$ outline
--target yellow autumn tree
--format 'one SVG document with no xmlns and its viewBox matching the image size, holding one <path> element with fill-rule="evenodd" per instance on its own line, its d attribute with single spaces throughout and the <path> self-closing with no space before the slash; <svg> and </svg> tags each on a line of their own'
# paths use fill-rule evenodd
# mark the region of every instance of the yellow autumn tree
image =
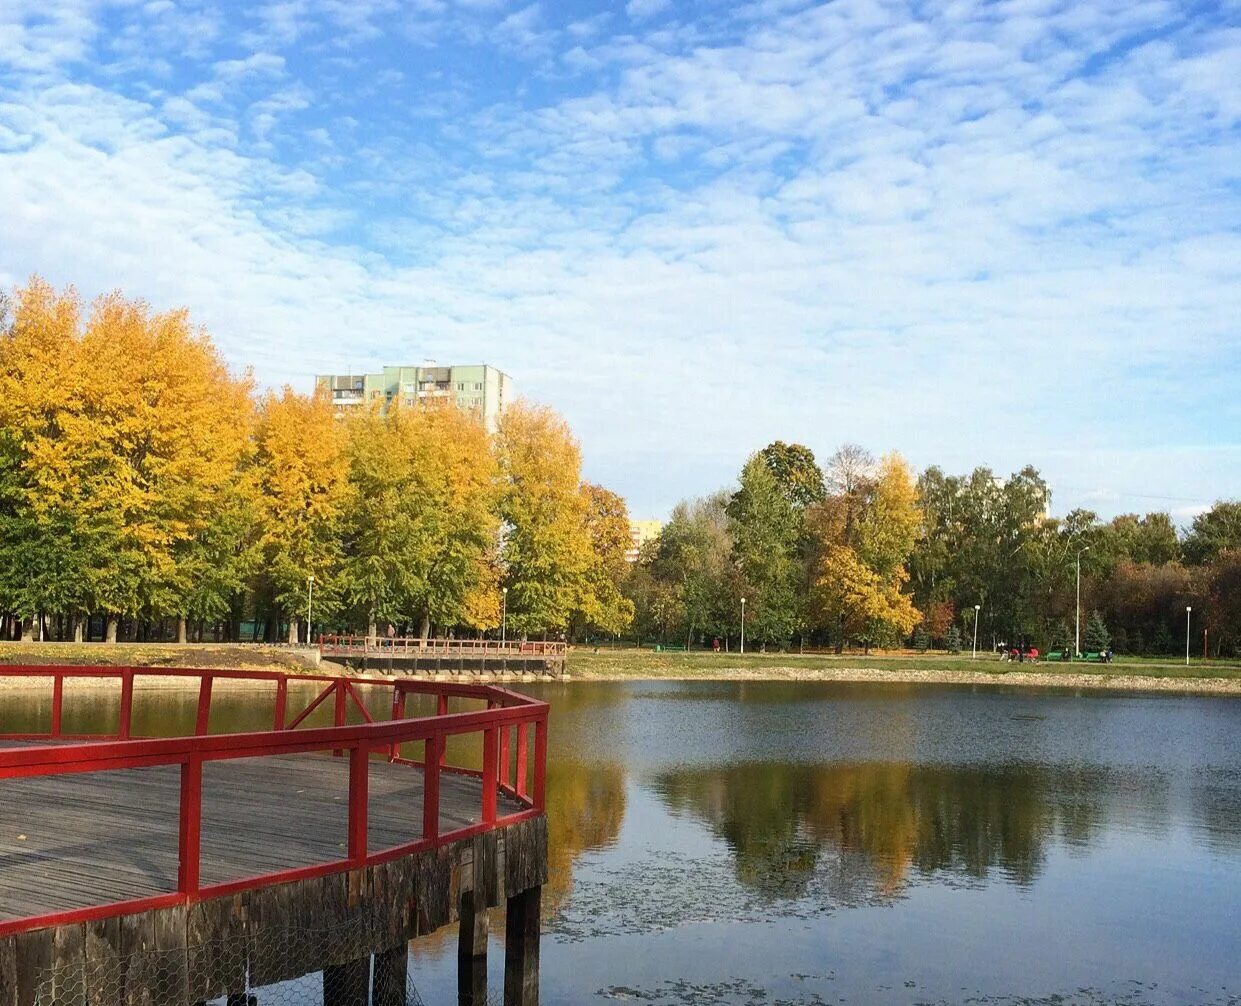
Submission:
<svg viewBox="0 0 1241 1006">
<path fill-rule="evenodd" d="M 885 455 L 859 506 L 859 500 L 834 494 L 807 509 L 806 528 L 812 551 L 807 605 L 812 624 L 834 631 L 842 644 L 845 639 L 862 639 L 868 647 L 873 641 L 908 635 L 922 618 L 904 589 L 909 577 L 906 565 L 915 543 L 919 520 L 916 486 L 906 463 L 898 454 Z"/>
<path fill-rule="evenodd" d="M 502 552 L 509 622 L 516 633 L 539 633 L 564 630 L 578 607 L 592 563 L 592 546 L 585 519 L 587 504 L 580 487 L 581 451 L 566 422 L 550 409 L 518 401 L 507 408 L 501 416 L 495 440 L 501 478 L 500 513 L 504 525 Z"/>
<path fill-rule="evenodd" d="M 373 635 L 378 621 L 415 626 L 424 638 L 432 628 L 490 622 L 496 603 L 495 545 L 499 526 L 495 515 L 496 467 L 486 432 L 479 417 L 449 405 L 394 406 L 386 416 L 373 409 L 351 419 L 348 426 L 349 499 L 344 534 L 349 596 Z"/>
<path fill-rule="evenodd" d="M 256 436 L 257 458 L 257 506 L 260 524 L 259 548 L 262 560 L 257 585 L 274 618 L 288 620 L 288 642 L 297 644 L 299 618 L 309 600 L 313 576 L 314 610 L 329 619 L 338 613 L 343 589 L 341 536 L 343 510 L 347 496 L 347 460 L 344 435 L 325 394 L 301 395 L 286 386 L 280 393 L 269 393 L 262 399 Z"/>
<path fill-rule="evenodd" d="M 15 611 L 22 620 L 24 638 L 34 635 L 33 619 L 45 610 L 70 614 L 80 635 L 80 613 L 89 606 L 93 556 L 81 547 L 86 533 L 85 508 L 64 488 L 72 473 L 60 447 L 61 431 L 76 407 L 77 347 L 82 303 L 71 287 L 60 293 L 37 277 L 14 293 L 11 319 L 0 327 L 0 608 Z"/>
<path fill-rule="evenodd" d="M 591 548 L 589 565 L 583 580 L 578 616 L 587 628 L 610 634 L 620 633 L 632 623 L 634 615 L 634 603 L 620 591 L 628 570 L 626 555 L 632 544 L 631 528 L 627 506 L 619 495 L 603 487 L 589 483 L 582 483 L 581 490 L 585 503 L 584 518 Z"/>
<path fill-rule="evenodd" d="M 249 381 L 232 378 L 204 331 L 192 326 L 185 311 L 153 312 L 144 302 L 127 300 L 117 292 L 96 300 L 82 328 L 78 300 L 71 290 L 59 295 L 37 278 L 18 293 L 13 339 L 14 361 L 6 365 L 6 390 L 17 384 L 15 403 L 4 422 L 19 459 L 29 541 L 51 544 L 48 554 L 18 560 L 29 569 L 42 569 L 39 603 L 55 610 L 99 611 L 108 617 L 108 640 L 115 640 L 119 616 L 157 617 L 226 611 L 228 594 L 244 583 L 245 496 L 244 483 L 250 432 Z M 74 581 L 70 591 L 54 585 Z"/>
</svg>

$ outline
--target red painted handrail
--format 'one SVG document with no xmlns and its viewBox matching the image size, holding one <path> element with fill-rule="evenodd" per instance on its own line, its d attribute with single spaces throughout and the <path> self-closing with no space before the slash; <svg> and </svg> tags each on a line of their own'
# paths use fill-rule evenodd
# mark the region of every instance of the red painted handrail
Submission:
<svg viewBox="0 0 1241 1006">
<path fill-rule="evenodd" d="M 0 678 L 52 679 L 52 708 L 48 732 L 0 733 L 0 779 L 86 773 L 165 765 L 180 765 L 177 891 L 132 901 L 90 906 L 31 918 L 0 921 L 0 935 L 194 902 L 274 884 L 366 867 L 536 816 L 544 812 L 548 705 L 499 686 L 250 671 L 54 665 L 0 667 Z M 204 762 L 329 751 L 350 757 L 346 859 L 205 886 L 201 884 L 202 775 Z M 369 849 L 367 819 L 371 753 L 383 753 L 389 761 L 424 771 L 422 835 L 407 842 L 379 850 Z M 193 736 L 132 738 L 135 678 L 183 678 L 199 686 Z M 226 734 L 208 734 L 215 680 L 267 681 L 277 686 L 271 731 Z M 66 679 L 119 679 L 122 700 L 116 732 L 68 735 L 62 731 Z M 442 834 L 439 828 L 440 774 L 444 771 L 481 778 L 480 822 Z M 482 733 L 483 765 L 479 770 L 447 765 L 443 756 L 449 736 Z M 292 679 L 323 684 L 314 701 L 289 721 L 288 684 Z M 358 695 L 358 688 L 390 688 L 392 719 L 375 721 Z M 411 693 L 437 696 L 436 716 L 405 718 L 406 700 Z M 333 700 L 333 727 L 300 728 L 306 718 L 329 699 Z M 448 712 L 450 698 L 484 700 L 488 708 L 465 712 Z M 422 762 L 400 757 L 401 744 L 425 742 Z M 530 729 L 534 731 L 533 792 L 527 792 Z M 500 792 L 522 808 L 502 816 L 497 811 Z M 516 775 L 510 771 L 508 737 L 517 731 Z M 347 711 L 351 701 L 367 722 L 348 726 Z M 28 747 L 2 747 L 5 740 L 52 742 Z"/>
<path fill-rule="evenodd" d="M 518 657 L 547 657 L 561 659 L 567 655 L 567 643 L 548 641 L 444 639 L 329 634 L 319 637 L 318 646 L 322 654 L 371 655 L 395 657 L 407 656 Z"/>
</svg>

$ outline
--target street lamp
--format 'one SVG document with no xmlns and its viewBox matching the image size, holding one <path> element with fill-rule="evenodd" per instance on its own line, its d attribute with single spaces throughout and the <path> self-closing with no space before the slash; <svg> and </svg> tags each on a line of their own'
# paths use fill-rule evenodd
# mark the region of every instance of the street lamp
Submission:
<svg viewBox="0 0 1241 1006">
<path fill-rule="evenodd" d="M 313 586 L 316 578 L 312 574 L 308 576 L 308 595 L 307 618 L 307 644 L 310 646 L 312 634 L 312 616 L 313 594 Z"/>
<path fill-rule="evenodd" d="M 745 607 L 746 601 L 745 597 L 741 597 L 741 623 L 740 646 L 740 653 L 744 655 L 745 649 Z"/>
<path fill-rule="evenodd" d="M 1081 556 L 1084 552 L 1089 550 L 1090 546 L 1085 546 L 1078 551 L 1076 559 L 1076 600 L 1075 623 L 1075 636 L 1074 659 L 1079 658 L 1081 653 L 1080 644 L 1080 566 Z"/>
<path fill-rule="evenodd" d="M 977 642 L 978 624 L 981 606 L 979 603 L 974 606 L 975 613 L 975 617 L 973 629 L 973 644 L 972 659 L 976 659 L 977 651 Z"/>
<path fill-rule="evenodd" d="M 508 587 L 504 586 L 502 589 L 502 640 L 501 638 L 502 649 L 506 647 L 506 611 Z"/>
<path fill-rule="evenodd" d="M 1190 665 L 1190 621 L 1192 606 L 1186 606 L 1186 666 Z"/>
</svg>

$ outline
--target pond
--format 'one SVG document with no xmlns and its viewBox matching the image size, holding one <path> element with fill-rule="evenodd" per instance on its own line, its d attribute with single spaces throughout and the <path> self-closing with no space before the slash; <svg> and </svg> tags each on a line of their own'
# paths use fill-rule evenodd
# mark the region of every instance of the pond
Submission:
<svg viewBox="0 0 1241 1006">
<path fill-rule="evenodd" d="M 552 702 L 548 783 L 552 875 L 544 893 L 542 1000 L 545 1004 L 636 1002 L 666 1006 L 853 1003 L 1021 1003 L 1225 1004 L 1241 1002 L 1241 699 L 1162 697 L 915 686 L 764 682 L 575 682 L 521 688 Z M 412 977 L 427 1004 L 456 1002 L 455 931 L 415 943 Z M 492 924 L 491 983 L 497 1003 L 502 977 L 501 916 Z M 240 726 L 263 721 L 239 692 L 221 714 Z M 162 696 L 156 716 L 185 719 L 193 702 Z"/>
</svg>

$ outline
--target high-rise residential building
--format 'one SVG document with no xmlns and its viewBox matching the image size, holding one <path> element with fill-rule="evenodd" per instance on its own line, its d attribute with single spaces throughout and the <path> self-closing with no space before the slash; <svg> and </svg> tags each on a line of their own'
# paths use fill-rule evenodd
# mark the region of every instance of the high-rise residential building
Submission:
<svg viewBox="0 0 1241 1006">
<path fill-rule="evenodd" d="M 645 544 L 657 538 L 661 533 L 663 526 L 662 522 L 655 520 L 630 520 L 631 536 L 631 546 L 625 553 L 626 560 L 632 563 L 637 561 Z"/>
<path fill-rule="evenodd" d="M 441 366 L 429 362 L 420 366 L 385 366 L 380 374 L 316 375 L 316 386 L 327 388 L 339 416 L 376 402 L 384 413 L 396 402 L 407 406 L 430 403 L 453 403 L 460 409 L 476 411 L 482 417 L 488 430 L 494 430 L 501 410 L 515 397 L 514 382 L 507 374 L 489 365 Z"/>
</svg>

